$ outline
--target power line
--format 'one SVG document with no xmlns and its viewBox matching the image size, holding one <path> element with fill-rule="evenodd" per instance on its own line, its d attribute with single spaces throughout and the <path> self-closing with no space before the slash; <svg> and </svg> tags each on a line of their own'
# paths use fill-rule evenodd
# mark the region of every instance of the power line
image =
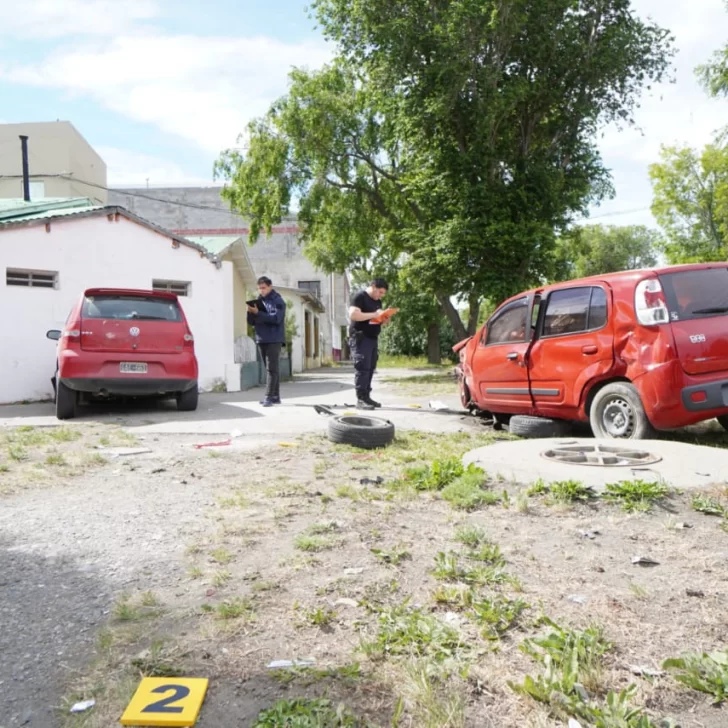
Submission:
<svg viewBox="0 0 728 728">
<path fill-rule="evenodd" d="M 169 199 L 139 192 L 133 192 L 125 188 L 113 188 L 80 179 L 70 174 L 59 173 L 57 174 L 31 174 L 30 178 L 59 178 L 117 194 L 144 199 L 176 206 L 210 211 L 238 216 L 234 211 L 220 207 L 215 206 Z M 648 211 L 651 207 L 643 207 L 616 211 L 594 216 L 583 216 L 580 220 L 595 220 Z M 0 175 L 0 179 L 8 178 L 13 179 L 20 179 L 23 175 Z"/>
</svg>

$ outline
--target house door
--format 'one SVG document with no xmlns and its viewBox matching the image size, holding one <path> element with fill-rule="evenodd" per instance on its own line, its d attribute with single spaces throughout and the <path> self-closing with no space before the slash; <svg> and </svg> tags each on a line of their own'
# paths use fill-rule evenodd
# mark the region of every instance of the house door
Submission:
<svg viewBox="0 0 728 728">
<path fill-rule="evenodd" d="M 530 297 L 525 297 L 507 303 L 495 312 L 481 332 L 480 339 L 472 360 L 473 379 L 477 393 L 477 401 L 484 409 L 498 413 L 525 413 L 531 410 L 528 376 L 525 360 L 527 348 L 528 313 L 530 309 Z"/>
</svg>

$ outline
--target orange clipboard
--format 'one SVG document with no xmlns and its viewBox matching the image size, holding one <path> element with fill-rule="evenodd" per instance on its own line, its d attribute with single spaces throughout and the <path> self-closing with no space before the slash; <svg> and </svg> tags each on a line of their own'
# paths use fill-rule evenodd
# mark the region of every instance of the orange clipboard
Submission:
<svg viewBox="0 0 728 728">
<path fill-rule="evenodd" d="M 381 312 L 378 316 L 370 320 L 370 323 L 375 324 L 382 324 L 386 322 L 394 315 L 400 311 L 396 308 L 387 308 Z"/>
</svg>

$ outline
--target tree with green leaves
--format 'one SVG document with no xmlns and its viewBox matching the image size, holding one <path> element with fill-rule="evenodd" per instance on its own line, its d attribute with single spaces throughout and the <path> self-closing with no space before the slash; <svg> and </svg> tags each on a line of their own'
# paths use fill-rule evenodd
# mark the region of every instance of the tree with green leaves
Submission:
<svg viewBox="0 0 728 728">
<path fill-rule="evenodd" d="M 714 52 L 709 62 L 700 66 L 696 69 L 696 73 L 703 86 L 710 95 L 714 97 L 723 96 L 728 96 L 728 45 Z"/>
<path fill-rule="evenodd" d="M 660 249 L 660 238 L 657 232 L 645 226 L 618 226 L 586 225 L 574 227 L 560 238 L 557 244 L 555 254 L 555 280 L 566 280 L 607 273 L 656 266 Z"/>
<path fill-rule="evenodd" d="M 309 259 L 326 271 L 398 268 L 400 277 L 436 299 L 458 339 L 475 330 L 482 300 L 503 298 L 542 279 L 551 265 L 556 234 L 611 189 L 596 144 L 597 129 L 610 122 L 631 123 L 633 110 L 644 85 L 661 80 L 669 64 L 672 43 L 668 32 L 633 15 L 629 0 L 362 0 L 314 0 L 313 10 L 326 38 L 336 43 L 337 55 L 331 64 L 316 72 L 294 70 L 288 93 L 248 127 L 246 151 L 229 150 L 220 156 L 215 173 L 229 181 L 222 195 L 250 222 L 251 242 L 297 206 L 301 236 Z M 454 301 L 467 305 L 470 321 L 462 322 Z"/>
<path fill-rule="evenodd" d="M 664 231 L 666 240 L 664 247 L 665 254 L 670 264 L 724 260 L 728 257 L 728 147 L 720 137 L 714 144 L 707 145 L 702 152 L 686 147 L 662 147 L 661 161 L 649 167 L 654 194 L 652 213 Z"/>
</svg>

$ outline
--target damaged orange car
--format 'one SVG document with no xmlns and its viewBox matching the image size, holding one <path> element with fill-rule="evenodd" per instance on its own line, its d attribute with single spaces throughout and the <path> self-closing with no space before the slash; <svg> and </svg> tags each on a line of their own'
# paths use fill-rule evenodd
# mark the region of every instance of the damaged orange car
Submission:
<svg viewBox="0 0 728 728">
<path fill-rule="evenodd" d="M 519 424 L 518 432 L 531 429 L 547 435 L 548 425 L 568 421 L 589 423 L 596 438 L 645 439 L 658 430 L 674 429 L 715 418 L 728 430 L 728 263 L 708 263 L 665 267 L 608 274 L 546 286 L 519 294 L 504 302 L 476 334 L 456 345 L 462 406 L 493 414 L 497 422 Z"/>
</svg>

